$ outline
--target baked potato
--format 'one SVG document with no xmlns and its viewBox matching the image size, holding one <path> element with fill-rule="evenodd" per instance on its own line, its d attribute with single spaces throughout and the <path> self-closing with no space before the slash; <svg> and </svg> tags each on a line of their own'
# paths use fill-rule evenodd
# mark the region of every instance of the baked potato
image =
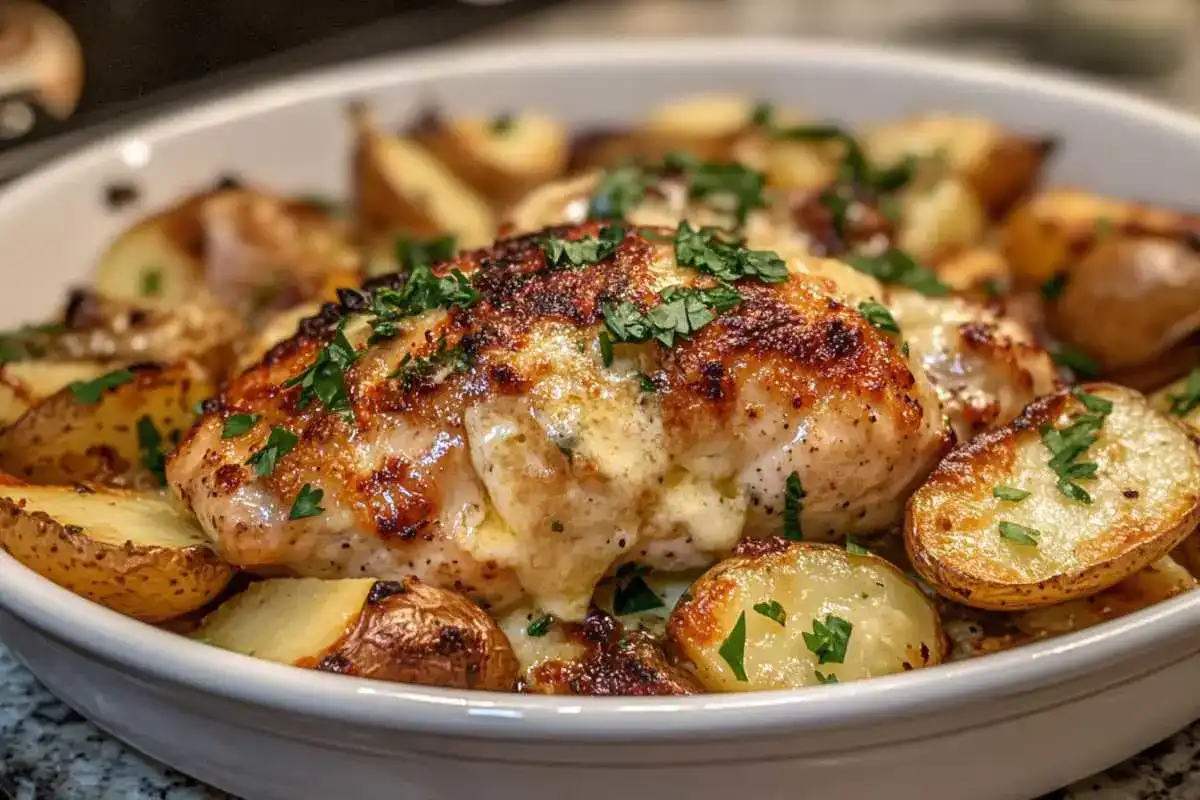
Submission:
<svg viewBox="0 0 1200 800">
<path fill-rule="evenodd" d="M 1026 609 L 1052 605 L 1094 594 L 1136 573 L 1174 548 L 1200 521 L 1200 452 L 1192 438 L 1137 391 L 1109 384 L 1090 384 L 1037 399 L 1010 425 L 984 434 L 950 452 L 910 499 L 905 522 L 906 547 L 915 570 L 943 596 L 972 607 L 1001 610 Z"/>
<path fill-rule="evenodd" d="M 116 489 L 56 486 L 28 486 L 9 479 L 0 484 L 0 544 L 10 555 L 35 572 L 73 592 L 126 615 L 148 622 L 162 622 L 201 607 L 222 592 L 233 572 L 208 545 L 202 531 L 163 496 Z"/>
<path fill-rule="evenodd" d="M 169 366 L 145 365 L 111 371 L 90 382 L 77 381 L 33 406 L 0 434 L 0 470 L 37 484 L 99 483 L 114 486 L 153 488 L 163 484 L 164 455 L 195 418 L 195 406 L 215 390 L 205 371 L 194 362 L 184 361 Z"/>
<path fill-rule="evenodd" d="M 1055 605 L 1013 613 L 979 611 L 958 607 L 944 618 L 944 626 L 952 645 L 952 660 L 994 653 L 1031 642 L 1089 628 L 1097 624 L 1129 614 L 1197 588 L 1197 581 L 1188 571 L 1171 557 L 1165 556 L 1110 587 L 1090 596 Z"/>
<path fill-rule="evenodd" d="M 790 688 L 879 676 L 939 664 L 947 652 L 938 617 L 932 602 L 892 564 L 863 550 L 852 553 L 838 546 L 776 540 L 743 540 L 738 553 L 703 574 L 672 612 L 668 625 L 668 640 L 709 691 L 746 691 Z"/>
<path fill-rule="evenodd" d="M 568 131 L 561 122 L 542 114 L 523 112 L 491 118 L 472 116 L 448 118 L 432 113 L 423 117 L 413 129 L 412 137 L 463 182 L 482 194 L 497 208 L 504 208 L 534 188 L 563 174 L 569 157 Z"/>
<path fill-rule="evenodd" d="M 87 382 L 111 370 L 107 365 L 90 361 L 27 360 L 0 364 L 0 427 L 9 425 L 38 403 L 58 392 L 74 381 Z"/>
<path fill-rule="evenodd" d="M 280 578 L 257 582 L 213 611 L 192 635 L 208 644 L 275 662 L 324 671 L 390 681 L 465 689 L 512 691 L 518 676 L 517 660 L 504 634 L 488 614 L 462 595 L 423 584 L 412 577 L 399 582 L 368 579 L 329 580 Z"/>
<path fill-rule="evenodd" d="M 369 245 L 380 239 L 390 241 L 399 232 L 421 237 L 454 235 L 462 248 L 482 247 L 494 238 L 496 225 L 492 210 L 485 198 L 459 178 L 429 151 L 415 140 L 386 134 L 378 129 L 365 106 L 357 105 L 350 109 L 355 141 L 352 157 L 353 201 L 361 239 Z"/>
</svg>

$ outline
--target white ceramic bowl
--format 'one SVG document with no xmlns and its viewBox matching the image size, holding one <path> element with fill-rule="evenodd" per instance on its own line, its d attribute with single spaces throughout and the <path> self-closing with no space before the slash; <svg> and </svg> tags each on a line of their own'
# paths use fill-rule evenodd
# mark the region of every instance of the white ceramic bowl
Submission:
<svg viewBox="0 0 1200 800">
<path fill-rule="evenodd" d="M 983 659 L 882 679 L 802 691 L 678 698 L 555 698 L 442 690 L 360 680 L 278 666 L 210 648 L 129 620 L 67 593 L 0 554 L 0 635 L 53 693 L 111 732 L 166 764 L 248 798 L 464 798 L 584 800 L 628 796 L 728 800 L 732 798 L 1028 798 L 1097 771 L 1166 736 L 1200 714 L 1200 591 L 1096 628 Z M 489 113 L 536 105 L 582 125 L 630 121 L 651 104 L 695 90 L 734 89 L 856 122 L 930 109 L 980 112 L 1017 128 L 1060 135 L 1066 145 L 1055 161 L 1054 180 L 1170 203 L 1193 206 L 1200 166 L 1200 122 L 1134 99 L 1054 78 L 927 57 L 795 42 L 573 43 L 394 59 L 289 80 L 147 124 L 46 167 L 0 195 L 0 263 L 6 271 L 0 318 L 14 324 L 54 304 L 66 284 L 83 277 L 105 241 L 138 214 L 231 171 L 287 191 L 345 192 L 348 138 L 342 112 L 348 97 L 367 97 L 384 118 L 399 122 L 425 102 Z M 142 206 L 113 215 L 100 202 L 105 183 L 130 178 L 142 188 Z"/>
</svg>

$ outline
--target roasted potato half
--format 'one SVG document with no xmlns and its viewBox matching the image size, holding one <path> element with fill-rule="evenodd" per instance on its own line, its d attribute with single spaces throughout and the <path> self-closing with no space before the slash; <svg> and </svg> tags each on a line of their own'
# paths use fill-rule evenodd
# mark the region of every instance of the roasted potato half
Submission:
<svg viewBox="0 0 1200 800">
<path fill-rule="evenodd" d="M 1042 639 L 1066 634 L 1135 612 L 1197 588 L 1197 581 L 1188 571 L 1171 557 L 1163 557 L 1114 585 L 1093 595 L 1059 604 L 1015 613 L 990 612 L 962 609 L 957 618 L 943 620 L 952 645 L 954 660 L 997 652 Z"/>
<path fill-rule="evenodd" d="M 421 120 L 413 130 L 413 138 L 460 179 L 484 195 L 497 207 L 504 208 L 537 186 L 562 175 L 566 169 L 569 153 L 568 133 L 563 123 L 543 114 L 523 112 L 491 118 L 472 116 L 445 118 L 432 114 Z"/>
<path fill-rule="evenodd" d="M 238 374 L 259 362 L 274 346 L 295 335 L 302 320 L 320 313 L 321 303 L 308 303 L 277 312 L 265 318 L 256 332 L 250 337 L 242 340 L 238 350 L 232 374 Z"/>
<path fill-rule="evenodd" d="M 504 691 L 513 690 L 518 676 L 517 660 L 504 633 L 486 613 L 462 595 L 430 586 L 410 578 L 400 582 L 365 579 L 332 580 L 277 578 L 255 583 L 210 614 L 192 636 L 215 646 L 275 662 L 319 670 L 390 681 L 456 688 Z"/>
<path fill-rule="evenodd" d="M 391 239 L 397 232 L 426 237 L 453 234 L 462 248 L 478 247 L 492 242 L 496 227 L 492 210 L 484 197 L 458 177 L 426 148 L 413 139 L 394 136 L 381 132 L 364 106 L 356 105 L 350 110 L 356 138 L 352 164 L 354 186 L 354 204 L 362 239 L 369 243 L 381 238 Z"/>
<path fill-rule="evenodd" d="M 1039 608 L 1091 595 L 1126 578 L 1166 554 L 1194 528 L 1200 516 L 1200 451 L 1188 433 L 1136 391 L 1110 384 L 1089 384 L 1081 389 L 1064 390 L 1034 401 L 1010 425 L 984 434 L 950 452 L 910 500 L 905 523 L 906 548 L 916 571 L 943 596 L 973 607 L 1000 610 Z"/>
<path fill-rule="evenodd" d="M 1021 198 L 1029 193 L 1039 180 L 1044 164 L 1054 147 L 1054 140 L 1031 137 L 1005 130 L 989 119 L 966 115 L 931 114 L 893 121 L 868 128 L 863 134 L 863 146 L 869 161 L 882 167 L 894 165 L 909 157 L 917 159 L 919 170 L 931 170 L 958 177 L 969 195 L 976 200 L 986 219 L 999 219 Z"/>
<path fill-rule="evenodd" d="M 86 382 L 106 373 L 111 369 L 103 364 L 90 361 L 29 360 L 13 362 L 0 365 L 0 426 L 11 424 L 39 402 L 51 396 L 73 382 L 80 381 Z"/>
<path fill-rule="evenodd" d="M 775 540 L 744 543 L 738 554 L 722 562 L 703 575 L 674 610 L 668 624 L 668 640 L 709 691 L 746 691 L 789 688 L 874 677 L 939 664 L 944 658 L 945 644 L 936 610 L 928 597 L 889 562 L 871 555 L 855 555 L 837 546 Z"/>
<path fill-rule="evenodd" d="M 54 486 L 29 486 L 10 481 L 0 484 L 0 543 L 8 553 L 33 571 L 73 592 L 126 615 L 149 622 L 162 622 L 199 608 L 222 592 L 233 572 L 209 546 L 200 528 L 162 496 L 114 489 Z"/>
<path fill-rule="evenodd" d="M 108 373 L 92 382 L 76 382 L 34 406 L 0 434 L 0 469 L 29 482 L 44 484 L 92 482 L 115 486 L 152 488 L 161 484 L 163 454 L 171 449 L 172 441 L 186 431 L 195 417 L 194 407 L 215 390 L 206 372 L 194 362 L 186 361 L 169 366 L 147 365 Z"/>
</svg>

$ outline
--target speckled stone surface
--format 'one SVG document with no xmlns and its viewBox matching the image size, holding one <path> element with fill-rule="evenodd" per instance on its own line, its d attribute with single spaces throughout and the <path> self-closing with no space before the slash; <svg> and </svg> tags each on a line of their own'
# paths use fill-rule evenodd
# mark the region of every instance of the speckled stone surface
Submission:
<svg viewBox="0 0 1200 800">
<path fill-rule="evenodd" d="M 0 645 L 0 797 L 18 800 L 237 800 L 144 757 L 105 734 L 52 696 Z M 1042 800 L 1200 800 L 1200 723 L 1098 776 L 1045 796 Z"/>
</svg>

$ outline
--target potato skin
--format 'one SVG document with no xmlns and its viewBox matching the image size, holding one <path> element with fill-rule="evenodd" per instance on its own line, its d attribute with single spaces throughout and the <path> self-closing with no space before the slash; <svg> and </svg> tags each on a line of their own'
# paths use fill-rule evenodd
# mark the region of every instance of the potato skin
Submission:
<svg viewBox="0 0 1200 800">
<path fill-rule="evenodd" d="M 92 539 L 79 527 L 61 524 L 43 512 L 26 512 L 17 501 L 0 496 L 0 544 L 10 555 L 42 576 L 79 595 L 125 615 L 147 622 L 163 622 L 201 607 L 220 594 L 234 574 L 232 568 L 223 562 L 212 549 L 202 545 L 184 548 L 171 548 L 139 545 L 130 541 L 118 546 Z"/>
<path fill-rule="evenodd" d="M 950 532 L 965 524 L 973 531 L 985 512 L 977 508 L 998 484 L 1032 488 L 1030 475 L 1013 475 L 1021 441 L 1038 440 L 1038 426 L 1044 423 L 1052 424 L 1070 407 L 1081 413 L 1082 407 L 1066 389 L 1034 401 L 1009 426 L 984 433 L 947 455 L 922 486 L 909 500 L 904 527 L 906 550 L 915 570 L 942 596 L 974 608 L 997 610 L 1023 610 L 1052 605 L 1098 593 L 1149 565 L 1179 543 L 1200 522 L 1200 492 L 1186 487 L 1176 502 L 1167 509 L 1165 499 L 1161 526 L 1151 525 L 1131 511 L 1105 529 L 1071 542 L 1076 553 L 1083 547 L 1082 568 L 1031 579 L 982 551 L 966 553 L 949 541 Z M 1118 403 L 1147 403 L 1136 391 L 1108 384 L 1091 384 L 1082 388 Z M 1185 447 L 1194 473 L 1200 460 L 1193 440 L 1180 434 L 1171 444 Z M 978 536 L 998 536 L 994 523 L 978 531 Z M 1131 503 L 1141 495 L 1133 486 L 1125 496 Z M 1064 539 L 1077 534 L 1074 530 L 1063 534 Z M 1010 509 L 997 508 L 995 519 L 1003 512 Z M 1052 476 L 1050 467 L 1039 467 Z M 1101 462 L 1101 480 L 1106 465 Z"/>
<path fill-rule="evenodd" d="M 520 690 L 527 693 L 596 696 L 640 696 L 689 695 L 703 692 L 703 687 L 690 673 L 670 661 L 661 644 L 645 631 L 626 631 L 621 621 L 594 607 L 582 623 L 569 623 L 569 635 L 587 648 L 581 657 L 569 660 L 557 659 L 542 662 L 531 668 L 521 682 Z"/>
<path fill-rule="evenodd" d="M 410 577 L 401 581 L 380 581 L 372 587 L 359 619 L 340 641 L 312 663 L 296 664 L 325 671 L 390 681 L 453 688 L 512 692 L 519 673 L 518 661 L 504 633 L 484 611 L 462 595 L 430 586 Z"/>
<path fill-rule="evenodd" d="M 967 182 L 982 203 L 991 220 L 1002 219 L 1014 205 L 1030 193 L 1037 184 L 1046 161 L 1054 152 L 1058 144 L 1057 140 L 1052 138 L 1028 138 L 1006 133 L 997 139 L 988 155 L 966 173 Z"/>
</svg>

